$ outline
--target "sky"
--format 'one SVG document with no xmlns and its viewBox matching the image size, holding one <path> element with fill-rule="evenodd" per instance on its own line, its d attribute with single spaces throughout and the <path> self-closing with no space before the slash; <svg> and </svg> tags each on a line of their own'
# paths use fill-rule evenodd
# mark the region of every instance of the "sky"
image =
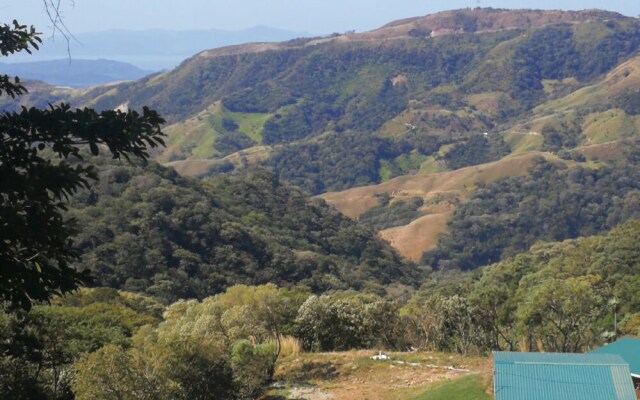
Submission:
<svg viewBox="0 0 640 400">
<path fill-rule="evenodd" d="M 45 34 L 51 31 L 51 25 L 44 10 L 44 1 L 59 3 L 66 25 L 72 33 L 79 33 L 115 29 L 145 30 L 152 29 L 185 30 L 218 29 L 236 31 L 260 25 L 313 34 L 325 34 L 355 30 L 359 32 L 374 29 L 397 19 L 426 15 L 443 10 L 472 7 L 559 9 L 574 10 L 596 8 L 619 12 L 628 16 L 640 17 L 640 0 L 431 0 L 185 0 L 0 0 L 0 15 L 5 16 L 3 23 L 16 19 L 23 24 L 34 25 Z"/>
</svg>

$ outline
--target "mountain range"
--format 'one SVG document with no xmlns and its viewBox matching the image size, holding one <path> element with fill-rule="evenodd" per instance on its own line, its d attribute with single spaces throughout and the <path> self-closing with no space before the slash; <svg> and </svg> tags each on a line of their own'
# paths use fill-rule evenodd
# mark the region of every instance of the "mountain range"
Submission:
<svg viewBox="0 0 640 400">
<path fill-rule="evenodd" d="M 153 72 L 143 70 L 131 64 L 101 59 L 97 60 L 67 59 L 19 63 L 0 63 L 0 73 L 45 82 L 49 85 L 77 88 L 89 87 L 101 84 L 108 84 L 123 81 L 127 81 L 139 79 Z"/>
<path fill-rule="evenodd" d="M 46 37 L 39 51 L 31 55 L 18 54 L 11 57 L 11 62 L 49 61 L 59 59 L 88 59 L 92 60 L 105 59 L 129 63 L 145 70 L 158 71 L 173 68 L 185 59 L 198 52 L 208 49 L 251 42 L 274 42 L 309 36 L 307 32 L 295 32 L 264 26 L 258 26 L 238 31 L 230 31 L 215 29 L 206 30 L 176 31 L 163 29 L 143 30 L 113 30 L 79 33 L 75 34 L 68 42 L 62 36 Z"/>
<path fill-rule="evenodd" d="M 518 245 L 499 244 L 497 254 L 464 254 L 445 242 L 457 239 L 443 234 L 465 226 L 484 233 L 476 240 L 487 245 L 504 240 L 491 228 L 491 213 L 481 200 L 490 196 L 484 188 L 499 185 L 539 184 L 540 176 L 559 184 L 547 190 L 554 196 L 558 187 L 577 177 L 564 175 L 564 170 L 581 171 L 582 177 L 600 169 L 610 175 L 590 177 L 608 188 L 616 183 L 607 177 L 623 173 L 611 163 L 633 163 L 635 155 L 628 153 L 640 129 L 640 20 L 603 10 L 563 11 L 464 9 L 392 22 L 376 30 L 317 38 L 300 38 L 278 43 L 249 43 L 199 52 L 172 70 L 144 77 L 140 80 L 78 91 L 35 85 L 23 102 L 40 107 L 58 99 L 101 109 L 153 107 L 167 118 L 168 147 L 154 156 L 186 176 L 207 177 L 258 166 L 270 168 L 277 179 L 296 185 L 328 202 L 344 214 L 375 227 L 403 256 L 438 267 L 439 263 L 465 269 L 493 262 L 539 240 L 558 240 L 598 232 L 635 215 L 613 216 L 607 221 L 594 221 L 585 216 L 566 216 L 571 228 L 561 232 L 531 228 L 538 233 L 513 239 Z M 585 195 L 589 184 L 577 187 L 578 207 L 590 207 L 599 200 Z M 634 186 L 628 185 L 618 194 L 621 204 L 633 204 Z M 524 213 L 511 211 L 507 224 L 525 224 Z M 497 186 L 490 193 L 498 201 L 509 201 Z M 534 197 L 518 200 L 523 211 Z M 612 202 L 601 212 L 607 215 L 619 203 Z M 7 110 L 18 104 L 5 101 Z M 539 212 L 559 209 L 552 205 Z M 447 248 L 448 254 L 432 253 Z"/>
<path fill-rule="evenodd" d="M 369 32 L 233 45 L 196 52 L 171 70 L 153 73 L 133 80 L 75 89 L 24 79 L 29 92 L 12 100 L 11 84 L 0 100 L 8 146 L 0 166 L 25 165 L 8 183 L 9 215 L 28 207 L 33 196 L 55 201 L 64 214 L 51 217 L 53 229 L 63 230 L 75 268 L 90 271 L 92 287 L 33 306 L 30 312 L 0 309 L 0 398 L 261 398 L 297 398 L 307 396 L 343 398 L 491 398 L 491 351 L 587 352 L 619 337 L 640 334 L 640 19 L 598 10 L 566 11 L 475 9 L 451 11 L 396 21 Z M 117 159 L 95 144 L 87 115 L 95 115 L 97 130 L 115 116 L 133 118 L 146 105 L 166 117 L 166 147 L 149 149 L 152 160 Z M 12 132 L 54 126 L 73 138 L 79 126 L 89 145 L 71 149 L 44 141 L 21 143 Z M 46 179 L 57 166 L 88 179 L 60 193 L 38 191 L 30 182 Z M 47 284 L 53 264 L 44 269 L 35 260 L 25 274 Z M 107 111 L 96 116 L 90 108 L 72 114 L 60 102 Z M 7 240 L 9 258 L 27 251 Z M 157 54 L 160 35 L 146 39 Z M 36 226 L 20 237 L 42 236 Z M 9 234 L 22 228 L 5 223 Z"/>
</svg>

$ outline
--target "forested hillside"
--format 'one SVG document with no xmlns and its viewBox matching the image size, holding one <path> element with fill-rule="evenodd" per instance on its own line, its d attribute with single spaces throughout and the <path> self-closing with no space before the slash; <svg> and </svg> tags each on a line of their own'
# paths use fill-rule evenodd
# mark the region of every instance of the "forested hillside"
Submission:
<svg viewBox="0 0 640 400">
<path fill-rule="evenodd" d="M 280 183 L 269 171 L 253 170 L 201 182 L 181 177 L 174 171 L 153 163 L 144 167 L 117 163 L 105 159 L 100 162 L 100 180 L 91 191 L 86 191 L 71 200 L 69 216 L 77 220 L 79 228 L 76 243 L 82 255 L 78 267 L 91 269 L 96 285 L 147 293 L 171 301 L 181 298 L 200 298 L 217 293 L 234 284 L 260 284 L 270 282 L 283 286 L 306 285 L 315 291 L 346 288 L 383 290 L 381 285 L 392 283 L 415 284 L 420 275 L 415 268 L 404 264 L 387 244 L 375 237 L 373 231 L 344 217 L 318 200 L 312 200 L 296 188 Z"/>
<path fill-rule="evenodd" d="M 198 116 L 187 124 L 179 123 L 169 129 L 175 139 L 160 159 L 167 161 L 222 158 L 233 152 L 257 145 L 270 145 L 264 160 L 247 158 L 248 162 L 262 162 L 272 167 L 277 175 L 315 194 L 369 184 L 420 170 L 429 158 L 441 160 L 448 170 L 495 160 L 509 153 L 509 147 L 496 141 L 490 148 L 476 136 L 484 132 L 501 131 L 523 117 L 535 106 L 596 81 L 613 68 L 635 54 L 640 44 L 638 21 L 611 16 L 612 20 L 571 25 L 545 25 L 532 29 L 508 29 L 495 32 L 465 33 L 428 37 L 413 36 L 397 37 L 392 40 L 358 40 L 359 37 L 283 45 L 279 48 L 254 51 L 249 47 L 227 56 L 224 51 L 205 52 L 182 65 L 174 78 L 200 76 L 202 100 L 190 98 L 181 114 L 181 107 L 169 109 L 174 119 L 179 121 L 218 101 L 219 106 Z M 543 149 L 571 148 L 584 141 L 581 137 L 565 139 L 550 127 L 543 133 Z M 120 88 L 117 93 L 100 97 L 100 103 L 114 97 L 111 107 L 120 102 Z M 556 66 L 559 53 L 574 63 Z M 162 109 L 162 91 L 152 97 Z M 472 16 L 474 12 L 460 11 L 461 16 Z M 363 149 L 368 156 L 363 157 L 355 149 Z M 551 91 L 548 82 L 558 82 Z M 170 99 L 181 98 L 176 91 Z M 195 82 L 183 80 L 188 87 Z M 562 84 L 570 77 L 572 84 Z"/>
<path fill-rule="evenodd" d="M 573 352 L 585 351 L 622 334 L 640 336 L 638 295 L 639 252 L 638 245 L 640 224 L 635 220 L 619 226 L 604 236 L 592 236 L 569 241 L 537 244 L 528 251 L 481 270 L 479 274 L 449 275 L 435 275 L 424 284 L 420 292 L 412 300 L 417 307 L 415 316 L 418 328 L 424 323 L 442 330 L 428 336 L 443 346 L 460 351 L 476 346 L 513 350 Z M 435 325 L 428 315 L 438 316 Z"/>
<path fill-rule="evenodd" d="M 507 178 L 479 188 L 469 200 L 457 208 L 448 224 L 448 232 L 440 237 L 436 249 L 425 254 L 424 262 L 440 269 L 471 269 L 490 264 L 526 251 L 537 241 L 549 242 L 592 235 L 609 230 L 628 219 L 640 217 L 640 167 L 637 154 L 637 142 L 627 144 L 633 148 L 633 152 L 615 163 L 595 169 L 582 166 L 558 166 L 540 159 L 527 176 Z"/>
<path fill-rule="evenodd" d="M 209 175 L 259 162 L 272 168 L 277 176 L 314 194 L 381 182 L 395 176 L 436 169 L 453 170 L 464 166 L 493 161 L 524 146 L 516 132 L 535 131 L 541 141 L 531 144 L 533 148 L 555 151 L 588 143 L 594 137 L 582 134 L 591 117 L 613 108 L 617 117 L 599 115 L 600 127 L 604 120 L 625 119 L 634 124 L 633 98 L 638 83 L 627 84 L 628 93 L 613 92 L 594 107 L 575 109 L 577 114 L 552 116 L 537 108 L 598 82 L 615 67 L 637 55 L 640 44 L 640 21 L 617 14 L 597 11 L 578 12 L 478 9 L 466 9 L 395 22 L 374 31 L 277 43 L 248 44 L 205 51 L 190 58 L 174 70 L 134 82 L 84 91 L 34 90 L 26 102 L 42 106 L 52 99 L 67 99 L 76 104 L 104 108 L 152 106 L 170 121 L 168 147 L 158 158 L 163 162 L 173 162 L 181 172 L 194 175 Z M 486 144 L 478 134 L 495 133 Z M 632 78 L 636 72 L 630 68 L 620 72 Z M 540 127 L 535 117 L 550 118 Z"/>
<path fill-rule="evenodd" d="M 576 352 L 587 351 L 621 335 L 640 335 L 639 269 L 640 265 L 640 222 L 634 220 L 618 227 L 606 235 L 537 245 L 529 251 L 487 267 L 477 274 L 435 273 L 428 278 L 416 293 L 382 297 L 345 290 L 315 296 L 304 288 L 279 289 L 274 285 L 230 287 L 223 293 L 200 300 L 179 301 L 166 307 L 154 298 L 108 289 L 88 289 L 53 301 L 52 305 L 38 305 L 29 314 L 0 313 L 0 351 L 0 396 L 11 398 L 106 398 L 116 392 L 124 398 L 202 398 L 241 399 L 259 396 L 266 388 L 273 375 L 276 362 L 294 364 L 283 378 L 291 382 L 336 376 L 339 372 L 328 362 L 300 361 L 300 351 L 333 351 L 369 348 L 392 350 L 416 349 L 478 355 L 496 349 L 508 350 Z M 437 356 L 451 361 L 453 354 L 413 353 L 406 354 L 412 361 L 422 356 L 432 364 Z"/>
<path fill-rule="evenodd" d="M 492 184 L 501 178 L 527 175 L 534 154 L 563 163 L 570 169 L 579 164 L 583 175 L 604 182 L 608 163 L 622 157 L 619 149 L 638 136 L 640 117 L 637 107 L 640 84 L 640 20 L 604 11 L 559 11 L 464 9 L 392 22 L 374 31 L 270 43 L 256 43 L 208 50 L 191 57 L 174 70 L 119 85 L 76 91 L 34 85 L 24 103 L 39 106 L 61 99 L 98 108 L 136 108 L 144 104 L 158 109 L 169 121 L 167 147 L 154 156 L 184 175 L 208 177 L 259 166 L 271 170 L 275 178 L 327 199 L 340 197 L 339 210 L 360 209 L 350 215 L 370 224 L 406 256 L 417 261 L 425 250 L 430 252 L 422 261 L 435 268 L 474 268 L 523 251 L 537 240 L 554 240 L 601 232 L 615 225 L 611 222 L 572 222 L 560 233 L 545 225 L 520 234 L 534 219 L 514 221 L 519 228 L 501 228 L 506 215 L 542 212 L 537 206 L 515 210 L 497 209 L 477 211 L 499 228 L 486 227 L 475 233 L 478 216 L 470 212 L 482 196 L 500 196 L 493 191 L 524 190 L 532 176 L 477 189 L 476 184 Z M 357 203 L 364 199 L 332 192 L 390 182 L 395 178 L 412 180 L 419 188 L 431 180 L 452 179 L 452 185 L 437 185 L 426 191 L 385 190 L 406 185 L 371 186 L 365 207 Z M 612 196 L 627 196 L 611 189 L 604 199 L 595 200 L 598 210 L 614 207 Z M 556 207 L 548 207 L 549 215 L 566 215 L 564 198 Z M 567 181 L 544 176 L 557 183 L 557 192 Z M 566 217 L 572 220 L 589 220 L 590 216 Z M 450 234 L 438 240 L 436 236 L 448 229 Z M 18 103 L 5 101 L 4 107 L 15 107 Z M 579 191 L 589 191 L 586 182 Z"/>
</svg>

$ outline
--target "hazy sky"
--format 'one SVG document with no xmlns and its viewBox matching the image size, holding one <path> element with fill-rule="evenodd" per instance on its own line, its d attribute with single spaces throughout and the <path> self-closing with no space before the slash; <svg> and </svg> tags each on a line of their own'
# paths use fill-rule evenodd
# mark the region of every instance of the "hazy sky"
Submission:
<svg viewBox="0 0 640 400">
<path fill-rule="evenodd" d="M 373 29 L 395 19 L 425 15 L 442 10 L 471 7 L 565 9 L 577 9 L 596 8 L 605 9 L 636 17 L 640 16 L 640 0 L 437 0 L 224 0 L 59 0 L 66 23 L 71 31 L 76 33 L 112 29 L 133 29 L 137 30 L 158 28 L 176 30 L 211 29 L 237 30 L 262 25 L 302 32 L 321 34 L 351 30 L 363 31 Z M 9 22 L 15 18 L 25 24 L 33 24 L 46 34 L 50 25 L 44 11 L 43 0 L 0 0 L 0 13 L 5 17 L 3 22 Z"/>
</svg>

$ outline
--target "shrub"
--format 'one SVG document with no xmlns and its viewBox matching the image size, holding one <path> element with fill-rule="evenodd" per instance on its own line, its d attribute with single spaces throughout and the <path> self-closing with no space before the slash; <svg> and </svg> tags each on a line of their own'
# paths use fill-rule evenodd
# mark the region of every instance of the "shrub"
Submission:
<svg viewBox="0 0 640 400">
<path fill-rule="evenodd" d="M 275 344 L 271 343 L 254 345 L 248 340 L 243 339 L 236 342 L 232 348 L 231 365 L 234 375 L 233 379 L 236 386 L 238 398 L 243 399 L 252 399 L 259 395 L 263 386 L 272 378 L 276 356 Z"/>
</svg>

